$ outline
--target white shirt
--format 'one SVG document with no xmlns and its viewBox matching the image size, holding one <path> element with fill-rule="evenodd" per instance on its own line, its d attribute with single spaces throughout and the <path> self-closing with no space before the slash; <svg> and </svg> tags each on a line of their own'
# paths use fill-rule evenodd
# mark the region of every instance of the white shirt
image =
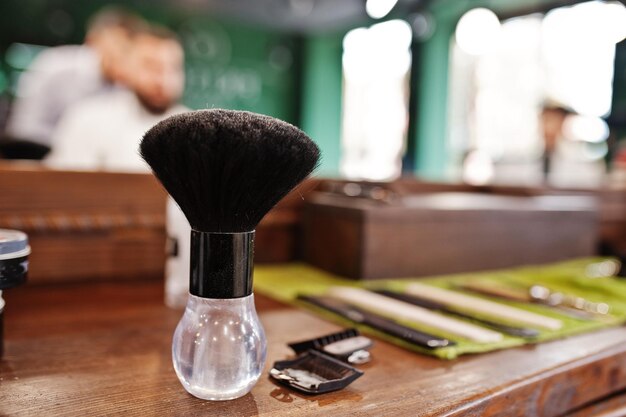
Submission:
<svg viewBox="0 0 626 417">
<path fill-rule="evenodd" d="M 145 132 L 160 121 L 172 115 L 188 111 L 183 105 L 175 105 L 163 114 L 156 115 L 148 112 L 131 91 L 120 89 L 85 100 L 72 107 L 61 120 L 53 136 L 53 150 L 45 162 L 54 168 L 77 170 L 100 170 L 130 172 L 149 172 L 149 167 L 140 156 L 138 148 Z M 169 196 L 167 208 L 167 234 L 178 243 L 178 252 L 176 256 L 168 256 L 166 264 L 166 303 L 172 307 L 184 307 L 188 296 L 190 246 L 189 239 L 191 228 L 185 216 L 173 200 Z"/>
<path fill-rule="evenodd" d="M 59 123 L 52 139 L 53 150 L 46 160 L 47 164 L 55 168 L 77 170 L 99 170 L 129 172 L 149 172 L 149 167 L 140 156 L 138 149 L 142 138 L 146 131 L 162 120 L 172 115 L 188 111 L 182 104 L 173 106 L 163 114 L 154 114 L 145 109 L 133 92 L 123 89 L 119 89 L 111 92 L 101 94 L 77 103 L 68 110 Z"/>
<path fill-rule="evenodd" d="M 58 122 L 67 108 L 73 104 L 91 95 L 104 91 L 112 86 L 102 78 L 99 56 L 88 46 L 68 45 L 46 49 L 37 56 L 26 72 L 22 74 L 19 80 L 16 98 L 13 105 L 10 118 L 7 127 L 7 132 L 17 138 L 29 140 L 49 146 L 52 134 Z"/>
</svg>

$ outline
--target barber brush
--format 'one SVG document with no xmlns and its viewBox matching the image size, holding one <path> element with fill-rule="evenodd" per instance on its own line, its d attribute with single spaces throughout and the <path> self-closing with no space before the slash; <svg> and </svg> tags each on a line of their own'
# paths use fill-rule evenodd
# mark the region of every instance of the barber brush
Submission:
<svg viewBox="0 0 626 417">
<path fill-rule="evenodd" d="M 266 353 L 266 337 L 255 310 L 252 288 L 254 229 L 267 212 L 315 168 L 319 157 L 319 149 L 307 135 L 292 125 L 270 117 L 246 112 L 215 109 L 197 111 L 173 116 L 157 124 L 145 134 L 140 146 L 141 155 L 186 216 L 191 226 L 190 275 L 190 293 L 184 314 L 174 333 L 172 351 L 174 369 L 185 389 L 194 396 L 209 400 L 226 400 L 241 397 L 251 390 L 263 371 Z"/>
</svg>

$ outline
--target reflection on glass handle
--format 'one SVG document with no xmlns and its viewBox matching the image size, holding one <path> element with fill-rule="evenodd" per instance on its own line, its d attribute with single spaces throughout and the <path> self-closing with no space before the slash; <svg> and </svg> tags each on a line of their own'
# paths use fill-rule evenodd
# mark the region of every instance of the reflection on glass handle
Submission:
<svg viewBox="0 0 626 417">
<path fill-rule="evenodd" d="M 208 400 L 227 400 L 241 397 L 250 391 L 261 375 L 266 357 L 266 337 L 255 310 L 253 294 L 245 297 L 230 299 L 209 299 L 190 295 L 185 312 L 174 333 L 172 348 L 172 356 L 175 372 L 186 390 L 196 397 Z"/>
</svg>

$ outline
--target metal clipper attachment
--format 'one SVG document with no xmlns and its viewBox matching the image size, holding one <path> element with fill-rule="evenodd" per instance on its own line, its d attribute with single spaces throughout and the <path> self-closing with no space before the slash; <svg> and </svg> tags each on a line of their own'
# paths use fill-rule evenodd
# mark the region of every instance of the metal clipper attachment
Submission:
<svg viewBox="0 0 626 417">
<path fill-rule="evenodd" d="M 296 354 L 300 354 L 310 349 L 325 353 L 343 361 L 353 364 L 362 364 L 371 361 L 371 356 L 369 349 L 372 345 L 371 339 L 361 335 L 357 329 L 352 328 L 339 332 L 330 334 L 320 337 L 299 342 L 290 343 L 289 346 Z"/>
<path fill-rule="evenodd" d="M 364 374 L 363 372 L 341 361 L 319 352 L 315 350 L 308 350 L 307 352 L 292 360 L 279 361 L 275 362 L 273 367 L 270 371 L 270 376 L 280 383 L 300 391 L 310 394 L 319 394 L 342 389 Z"/>
</svg>

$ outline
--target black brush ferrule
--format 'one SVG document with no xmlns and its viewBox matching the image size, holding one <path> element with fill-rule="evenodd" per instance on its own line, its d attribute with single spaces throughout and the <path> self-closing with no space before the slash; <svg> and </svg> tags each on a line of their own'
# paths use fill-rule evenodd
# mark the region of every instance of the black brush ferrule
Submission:
<svg viewBox="0 0 626 417">
<path fill-rule="evenodd" d="M 192 230 L 191 235 L 190 270 L 190 294 L 203 298 L 222 299 L 238 298 L 247 296 L 252 293 L 252 281 L 254 246 L 254 232 L 230 233 L 203 232 Z"/>
</svg>

